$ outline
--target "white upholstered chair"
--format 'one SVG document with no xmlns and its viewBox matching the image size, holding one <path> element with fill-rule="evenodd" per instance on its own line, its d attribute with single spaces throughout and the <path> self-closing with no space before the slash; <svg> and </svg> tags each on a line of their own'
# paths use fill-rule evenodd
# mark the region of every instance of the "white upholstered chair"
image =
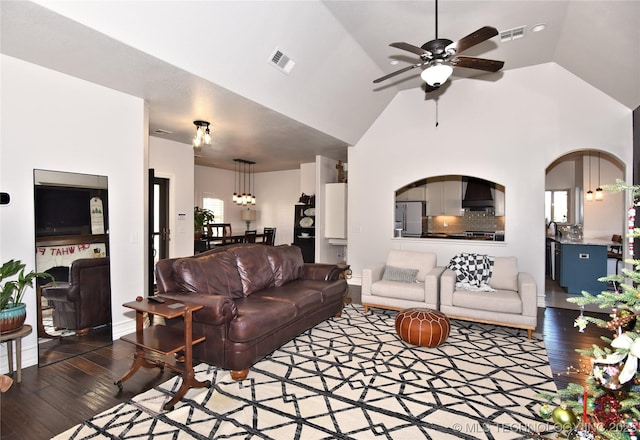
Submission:
<svg viewBox="0 0 640 440">
<path fill-rule="evenodd" d="M 446 314 L 449 318 L 466 320 L 500 325 L 517 328 L 526 329 L 530 339 L 536 327 L 537 319 L 537 288 L 534 278 L 527 272 L 518 272 L 517 261 L 516 257 L 495 257 L 492 274 L 488 285 L 496 290 L 492 292 L 467 290 L 456 288 L 456 273 L 450 269 L 446 269 L 440 278 L 440 311 Z"/>
<path fill-rule="evenodd" d="M 438 310 L 439 278 L 445 267 L 436 267 L 437 257 L 435 253 L 398 250 L 390 250 L 385 263 L 381 263 L 364 268 L 362 272 L 362 304 L 367 313 L 369 307 L 374 307 L 395 310 L 401 310 L 413 307 L 421 307 Z"/>
</svg>

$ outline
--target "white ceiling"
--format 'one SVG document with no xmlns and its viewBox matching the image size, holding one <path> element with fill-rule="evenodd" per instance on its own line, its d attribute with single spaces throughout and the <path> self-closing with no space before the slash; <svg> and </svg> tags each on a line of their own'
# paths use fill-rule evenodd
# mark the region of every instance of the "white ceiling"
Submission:
<svg viewBox="0 0 640 440">
<path fill-rule="evenodd" d="M 33 2 L 1 0 L 1 53 L 19 58 L 145 99 L 149 108 L 150 136 L 160 129 L 172 132 L 161 137 L 188 144 L 194 132 L 193 119 L 212 121 L 213 146 L 205 148 L 195 163 L 233 170 L 233 157 L 254 160 L 256 172 L 299 168 L 299 163 L 312 162 L 317 154 L 346 161 L 346 146 L 355 144 L 399 90 L 421 86 L 418 68 L 377 85 L 373 79 L 419 61 L 411 54 L 388 46 L 390 42 L 402 41 L 419 46 L 435 37 L 434 1 L 264 1 L 254 2 L 206 1 L 48 1 Z M 438 36 L 455 41 L 487 24 L 501 30 L 526 25 L 525 38 L 503 43 L 496 37 L 465 52 L 469 55 L 506 61 L 504 71 L 553 61 L 633 110 L 640 105 L 640 1 L 523 1 L 439 0 Z M 451 83 L 426 98 L 446 97 L 446 89 L 459 81 L 498 81 L 503 73 L 477 75 L 477 71 L 456 67 Z M 276 46 L 297 63 L 289 76 L 267 63 Z M 534 34 L 529 29 L 538 23 L 546 23 L 546 30 Z"/>
</svg>

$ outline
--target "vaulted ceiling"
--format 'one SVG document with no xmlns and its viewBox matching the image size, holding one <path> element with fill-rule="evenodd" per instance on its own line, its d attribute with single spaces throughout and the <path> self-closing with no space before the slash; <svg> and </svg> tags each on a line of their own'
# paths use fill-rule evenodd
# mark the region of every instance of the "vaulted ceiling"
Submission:
<svg viewBox="0 0 640 440">
<path fill-rule="evenodd" d="M 194 133 L 194 119 L 212 121 L 213 144 L 194 160 L 199 164 L 233 170 L 233 158 L 240 157 L 257 162 L 256 171 L 293 169 L 319 155 L 346 160 L 346 146 L 355 144 L 399 90 L 422 86 L 418 68 L 376 85 L 372 80 L 418 61 L 417 55 L 388 46 L 392 42 L 404 41 L 418 47 L 435 37 L 434 1 L 177 1 L 22 1 L 2 0 L 0 52 L 145 99 L 149 110 L 150 135 L 189 144 Z M 440 0 L 438 11 L 438 37 L 456 41 L 483 26 L 495 26 L 500 32 L 525 25 L 524 38 L 503 42 L 497 36 L 466 51 L 466 55 L 506 61 L 504 71 L 553 61 L 632 110 L 640 105 L 640 1 L 484 0 L 461 1 Z M 458 81 L 498 81 L 503 73 L 489 74 L 456 67 L 450 88 Z M 276 68 L 269 61 L 277 48 L 295 63 L 288 74 Z M 533 25 L 546 24 L 544 31 L 532 32 Z M 445 87 L 431 96 L 446 94 Z"/>
</svg>

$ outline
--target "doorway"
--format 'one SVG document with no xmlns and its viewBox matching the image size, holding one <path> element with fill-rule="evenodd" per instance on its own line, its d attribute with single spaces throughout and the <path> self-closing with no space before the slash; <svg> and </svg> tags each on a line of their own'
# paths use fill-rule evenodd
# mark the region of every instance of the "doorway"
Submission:
<svg viewBox="0 0 640 440">
<path fill-rule="evenodd" d="M 150 271 L 154 272 L 155 265 L 159 260 L 168 258 L 169 252 L 170 231 L 168 222 L 169 214 L 169 179 L 157 177 L 153 176 L 153 206 L 151 211 L 152 221 L 151 235 L 152 249 L 152 257 L 153 265 Z M 154 292 L 156 287 L 155 274 L 153 275 L 153 287 Z"/>
</svg>

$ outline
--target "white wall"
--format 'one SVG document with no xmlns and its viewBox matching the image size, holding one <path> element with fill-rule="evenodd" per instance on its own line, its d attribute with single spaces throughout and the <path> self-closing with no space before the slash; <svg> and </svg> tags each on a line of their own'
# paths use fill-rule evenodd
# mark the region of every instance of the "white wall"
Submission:
<svg viewBox="0 0 640 440">
<path fill-rule="evenodd" d="M 33 169 L 44 169 L 103 175 L 108 176 L 109 194 L 113 332 L 115 338 L 134 329 L 132 317 L 121 305 L 145 293 L 145 238 L 146 127 L 145 105 L 142 100 L 22 61 L 1 55 L 1 79 L 0 187 L 12 197 L 11 205 L 0 206 L 0 262 L 13 258 L 22 260 L 31 269 L 35 263 L 34 213 L 33 202 Z M 23 339 L 23 367 L 37 364 L 37 339 L 35 332 Z M 27 307 L 27 324 L 36 326 L 35 293 L 31 291 L 24 296 Z M 5 343 L 0 354 L 2 372 L 6 370 Z"/>
<path fill-rule="evenodd" d="M 505 71 L 499 79 L 465 79 L 452 82 L 439 99 L 439 127 L 435 126 L 435 101 L 424 99 L 424 94 L 418 87 L 399 93 L 357 144 L 349 149 L 348 219 L 349 223 L 349 260 L 354 276 L 353 282 L 358 284 L 363 266 L 384 260 L 389 248 L 408 248 L 437 252 L 439 265 L 445 265 L 457 252 L 474 251 L 494 255 L 515 255 L 520 269 L 532 273 L 538 284 L 538 293 L 544 295 L 544 205 L 545 169 L 554 160 L 570 151 L 588 147 L 610 152 L 627 164 L 632 162 L 631 111 L 555 64 L 545 64 L 529 68 Z M 448 174 L 479 176 L 506 185 L 506 243 L 439 242 L 428 240 L 392 239 L 394 190 L 420 178 Z M 631 173 L 629 165 L 626 180 L 630 181 Z"/>
<path fill-rule="evenodd" d="M 194 157 L 192 145 L 176 142 L 156 137 L 149 137 L 149 168 L 153 168 L 156 177 L 169 179 L 169 227 L 170 231 L 169 254 L 170 258 L 193 255 L 193 211 L 192 196 L 194 192 Z"/>
<path fill-rule="evenodd" d="M 258 202 L 250 208 L 257 211 L 257 220 L 251 223 L 251 228 L 260 231 L 265 227 L 276 227 L 275 245 L 292 243 L 293 236 L 294 207 L 300 196 L 300 170 L 290 170 L 289 171 L 256 173 L 254 190 Z M 243 233 L 246 229 L 246 223 L 241 220 L 241 211 L 246 208 L 234 204 L 231 199 L 234 189 L 234 171 L 225 170 L 202 166 L 195 166 L 195 191 L 194 203 L 200 206 L 203 193 L 209 193 L 225 201 L 225 222 L 232 224 L 233 233 Z"/>
</svg>

